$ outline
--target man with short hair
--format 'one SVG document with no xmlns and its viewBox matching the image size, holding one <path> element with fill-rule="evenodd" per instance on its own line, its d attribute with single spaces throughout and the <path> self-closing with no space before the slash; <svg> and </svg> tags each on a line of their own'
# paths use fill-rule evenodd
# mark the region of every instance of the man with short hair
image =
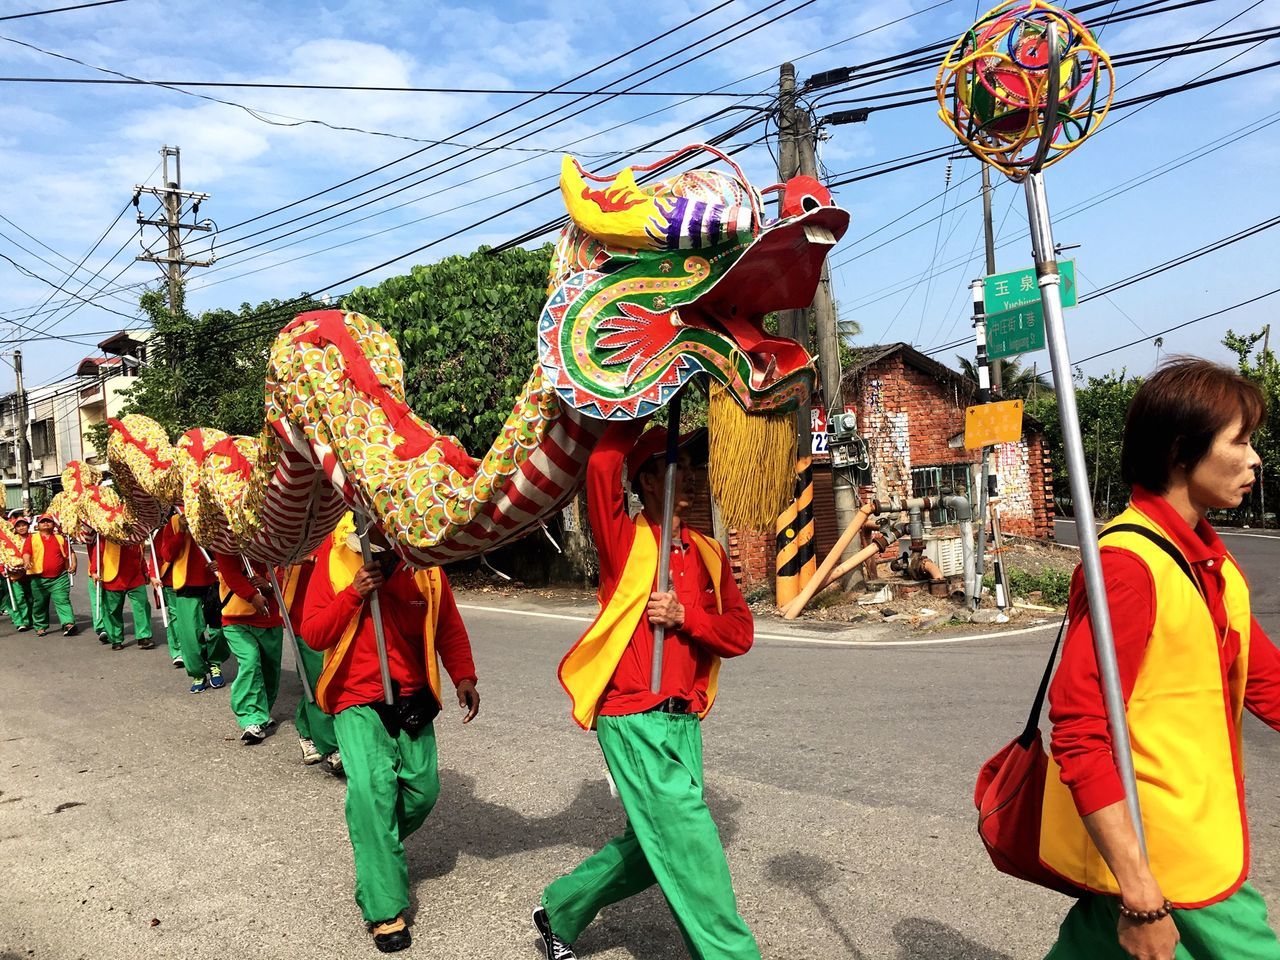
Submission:
<svg viewBox="0 0 1280 960">
<path fill-rule="evenodd" d="M 628 819 L 623 833 L 545 890 L 532 918 L 549 960 L 574 960 L 571 944 L 602 909 L 658 883 L 695 960 L 760 960 L 760 950 L 738 911 L 722 843 L 703 797 L 701 721 L 714 702 L 721 657 L 741 656 L 753 645 L 753 621 L 720 545 L 682 523 L 695 493 L 694 456 L 706 442 L 704 430 L 683 438 L 676 476 L 676 511 L 671 543 L 660 544 L 665 472 L 666 429 L 654 428 L 637 439 L 642 423 L 611 424 L 590 456 L 587 473 L 589 519 L 599 554 L 601 613 L 560 665 L 560 681 L 573 702 L 573 717 L 584 729 L 594 729 Z M 666 630 L 659 685 L 652 691 L 652 665 L 657 625 Z M 629 517 L 622 483 L 625 460 L 632 490 L 638 492 L 644 509 L 635 518 Z M 671 554 L 671 590 L 655 590 L 661 549 Z"/>
<path fill-rule="evenodd" d="M 70 575 L 76 571 L 76 558 L 66 537 L 56 532 L 54 519 L 51 515 L 43 514 L 37 518 L 37 532 L 27 535 L 23 548 L 23 556 L 30 583 L 33 610 L 32 618 L 39 637 L 49 633 L 49 606 L 51 601 L 65 637 L 76 633 L 75 616 L 70 597 Z"/>
</svg>

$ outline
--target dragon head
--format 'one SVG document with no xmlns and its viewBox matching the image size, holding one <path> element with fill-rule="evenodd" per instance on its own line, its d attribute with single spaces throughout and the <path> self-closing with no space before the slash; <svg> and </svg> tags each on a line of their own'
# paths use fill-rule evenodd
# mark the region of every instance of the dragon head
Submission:
<svg viewBox="0 0 1280 960">
<path fill-rule="evenodd" d="M 561 189 L 571 219 L 557 242 L 549 276 L 548 297 L 539 320 L 539 356 L 544 374 L 564 402 L 592 417 L 611 420 L 643 417 L 661 407 L 694 375 L 703 371 L 722 384 L 741 407 L 754 413 L 790 410 L 809 395 L 817 378 L 812 358 L 800 343 L 765 331 L 764 318 L 776 310 L 808 307 L 812 301 L 827 253 L 847 229 L 849 217 L 817 181 L 803 176 L 763 192 L 783 191 L 782 218 L 765 224 L 762 195 L 749 185 L 738 166 L 711 147 L 691 147 L 650 167 L 628 168 L 612 177 L 595 177 L 569 156 L 562 164 Z M 641 186 L 634 173 L 668 166 L 678 157 L 693 151 L 710 151 L 730 165 L 734 173 L 698 169 Z"/>
</svg>

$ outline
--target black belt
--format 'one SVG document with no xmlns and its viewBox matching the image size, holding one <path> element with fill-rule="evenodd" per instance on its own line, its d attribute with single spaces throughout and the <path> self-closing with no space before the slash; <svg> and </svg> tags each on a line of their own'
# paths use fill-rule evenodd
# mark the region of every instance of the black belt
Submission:
<svg viewBox="0 0 1280 960">
<path fill-rule="evenodd" d="M 688 700 L 677 697 L 670 697 L 649 708 L 646 712 L 660 712 L 674 714 L 687 714 L 691 712 L 691 704 Z"/>
</svg>

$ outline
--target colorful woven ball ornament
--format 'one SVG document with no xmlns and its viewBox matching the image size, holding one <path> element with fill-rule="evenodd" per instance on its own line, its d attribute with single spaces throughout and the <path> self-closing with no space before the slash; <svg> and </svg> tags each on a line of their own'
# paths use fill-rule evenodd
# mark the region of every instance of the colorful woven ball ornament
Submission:
<svg viewBox="0 0 1280 960">
<path fill-rule="evenodd" d="M 1058 161 L 1096 131 L 1108 111 L 1114 91 L 1114 76 L 1110 60 L 1087 28 L 1073 15 L 1041 0 L 1010 0 L 987 13 L 951 47 L 938 73 L 936 88 L 942 120 L 975 155 L 1017 181 Z M 1050 36 L 1055 36 L 1056 58 L 1052 56 Z"/>
</svg>

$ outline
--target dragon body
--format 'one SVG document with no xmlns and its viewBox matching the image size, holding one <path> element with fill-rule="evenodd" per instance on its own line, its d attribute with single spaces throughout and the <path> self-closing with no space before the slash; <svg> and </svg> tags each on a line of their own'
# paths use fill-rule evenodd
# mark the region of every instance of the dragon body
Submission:
<svg viewBox="0 0 1280 960">
<path fill-rule="evenodd" d="M 641 187 L 629 168 L 613 179 L 593 177 L 567 157 L 560 184 L 572 219 L 557 243 L 538 331 L 539 359 L 491 448 L 478 460 L 414 414 L 405 401 L 402 360 L 396 342 L 373 319 L 338 309 L 303 313 L 283 328 L 270 348 L 262 432 L 258 437 L 234 437 L 212 429 L 192 429 L 172 444 L 155 422 L 135 414 L 113 421 L 107 454 L 115 488 L 103 486 L 95 468 L 74 462 L 66 469 L 57 513 L 66 529 L 81 523 L 119 542 L 138 542 L 159 526 L 173 505 L 183 510 L 193 536 L 203 547 L 279 564 L 315 550 L 349 508 L 371 518 L 406 561 L 423 567 L 483 554 L 530 531 L 561 509 L 582 484 L 587 457 L 608 421 L 644 417 L 659 409 L 696 373 L 710 374 L 747 412 L 787 410 L 807 395 L 816 378 L 812 360 L 800 344 L 765 334 L 762 318 L 773 310 L 808 306 L 827 253 L 849 220 L 819 184 L 804 177 L 785 185 L 781 219 L 765 225 L 761 198 L 740 173 L 685 173 Z M 587 178 L 609 184 L 593 190 Z"/>
</svg>

